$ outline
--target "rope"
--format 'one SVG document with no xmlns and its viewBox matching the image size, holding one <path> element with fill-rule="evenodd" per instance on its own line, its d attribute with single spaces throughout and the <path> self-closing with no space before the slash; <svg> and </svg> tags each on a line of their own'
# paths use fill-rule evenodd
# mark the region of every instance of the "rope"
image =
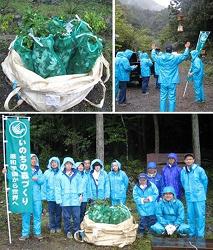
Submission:
<svg viewBox="0 0 213 250">
<path fill-rule="evenodd" d="M 194 249 L 198 250 L 198 248 L 194 245 L 190 242 L 192 241 L 189 241 L 189 243 Z"/>
</svg>

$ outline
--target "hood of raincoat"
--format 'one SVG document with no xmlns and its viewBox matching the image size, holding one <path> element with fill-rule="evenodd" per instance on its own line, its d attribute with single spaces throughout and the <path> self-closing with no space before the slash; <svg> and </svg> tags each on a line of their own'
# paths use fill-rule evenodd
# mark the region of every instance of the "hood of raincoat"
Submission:
<svg viewBox="0 0 213 250">
<path fill-rule="evenodd" d="M 111 171 L 113 171 L 112 165 L 114 162 L 117 163 L 119 170 L 121 170 L 121 163 L 117 160 L 113 160 L 113 162 L 111 164 Z"/>
<path fill-rule="evenodd" d="M 177 154 L 173 153 L 169 153 L 171 154 L 168 154 L 168 160 L 170 158 L 175 159 L 175 162 L 177 162 Z"/>
<path fill-rule="evenodd" d="M 133 53 L 133 51 L 128 49 L 126 50 L 125 51 L 123 54 L 127 59 L 130 59 Z"/>
<path fill-rule="evenodd" d="M 116 58 L 121 57 L 123 57 L 124 56 L 124 52 L 123 51 L 119 51 L 118 53 L 117 51 Z"/>
<path fill-rule="evenodd" d="M 58 157 L 52 157 L 51 159 L 50 157 L 47 167 L 49 169 L 51 169 L 51 162 L 53 161 L 57 162 L 58 166 L 58 170 L 60 167 L 60 161 Z"/>
<path fill-rule="evenodd" d="M 149 57 L 147 53 L 145 52 L 146 53 L 141 53 L 141 58 L 148 59 Z"/>
<path fill-rule="evenodd" d="M 173 194 L 175 199 L 176 199 L 176 193 L 173 187 L 171 186 L 166 186 L 168 187 L 164 187 L 162 194 L 164 195 L 166 193 L 172 193 Z"/>
<path fill-rule="evenodd" d="M 65 157 L 61 166 L 61 170 L 62 172 L 65 168 L 65 163 L 70 162 L 73 164 L 72 169 L 76 169 L 76 166 L 74 161 L 73 158 L 69 157 Z"/>
<path fill-rule="evenodd" d="M 83 164 L 84 167 L 84 163 L 82 162 L 77 162 L 75 163 L 76 169 L 78 168 L 80 164 Z"/>
<path fill-rule="evenodd" d="M 190 53 L 193 61 L 196 57 L 198 57 L 199 54 L 197 50 L 192 50 Z"/>
<path fill-rule="evenodd" d="M 147 166 L 147 169 L 156 169 L 157 167 L 156 162 L 149 162 Z"/>
<path fill-rule="evenodd" d="M 97 161 L 101 166 L 101 169 L 105 170 L 104 169 L 104 165 L 102 161 L 103 160 L 98 159 L 94 159 L 91 163 L 91 167 L 90 165 L 91 170 L 94 170 L 94 165 Z"/>
</svg>

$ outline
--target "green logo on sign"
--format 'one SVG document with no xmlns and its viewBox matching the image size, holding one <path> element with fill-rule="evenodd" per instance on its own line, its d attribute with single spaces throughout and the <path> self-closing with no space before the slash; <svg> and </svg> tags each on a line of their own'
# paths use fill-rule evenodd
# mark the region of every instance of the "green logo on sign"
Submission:
<svg viewBox="0 0 213 250">
<path fill-rule="evenodd" d="M 24 123 L 21 121 L 15 121 L 11 123 L 9 127 L 9 131 L 11 135 L 12 136 L 16 138 L 21 138 L 25 136 L 27 132 L 27 128 L 25 124 L 26 123 Z"/>
</svg>

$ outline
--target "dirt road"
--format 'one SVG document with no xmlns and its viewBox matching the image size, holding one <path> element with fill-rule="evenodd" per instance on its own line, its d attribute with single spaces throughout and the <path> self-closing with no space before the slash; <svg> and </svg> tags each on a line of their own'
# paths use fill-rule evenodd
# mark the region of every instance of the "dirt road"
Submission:
<svg viewBox="0 0 213 250">
<path fill-rule="evenodd" d="M 182 97 L 184 92 L 186 75 L 187 75 L 187 69 L 180 65 L 180 70 L 181 84 L 177 85 L 177 93 L 176 108 L 176 112 L 213 112 L 213 79 L 204 79 L 204 89 L 206 97 L 206 102 L 204 103 L 198 104 L 194 102 L 194 92 L 192 84 L 189 84 L 184 98 Z M 114 110 L 117 112 L 159 112 L 159 90 L 155 90 L 155 80 L 153 76 L 151 76 L 149 86 L 149 94 L 143 97 L 141 90 L 139 86 L 133 86 L 127 88 L 127 99 L 128 105 L 123 107 L 116 105 Z"/>
</svg>

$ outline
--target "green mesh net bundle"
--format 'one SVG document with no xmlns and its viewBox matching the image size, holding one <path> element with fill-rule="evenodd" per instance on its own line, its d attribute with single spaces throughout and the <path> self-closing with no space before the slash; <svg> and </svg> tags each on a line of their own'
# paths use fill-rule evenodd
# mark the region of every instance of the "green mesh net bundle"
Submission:
<svg viewBox="0 0 213 250">
<path fill-rule="evenodd" d="M 126 206 L 122 205 L 115 206 L 111 206 L 107 204 L 103 203 L 97 203 L 95 204 L 89 208 L 88 213 L 88 218 L 97 223 L 117 224 L 118 224 L 130 218 L 131 216 L 131 214 L 129 210 Z"/>
<path fill-rule="evenodd" d="M 31 23 L 26 25 L 27 30 L 22 31 L 16 39 L 13 47 L 20 56 L 25 67 L 30 70 L 45 78 L 61 75 L 87 73 L 91 71 L 97 59 L 101 54 L 103 49 L 102 40 L 95 36 L 89 24 L 82 20 L 78 17 L 68 22 L 58 17 L 54 17 L 50 19 L 39 18 L 39 14 L 31 14 Z M 38 26 L 38 20 L 43 20 Z M 28 18 L 30 17 L 30 13 L 28 13 Z"/>
</svg>

